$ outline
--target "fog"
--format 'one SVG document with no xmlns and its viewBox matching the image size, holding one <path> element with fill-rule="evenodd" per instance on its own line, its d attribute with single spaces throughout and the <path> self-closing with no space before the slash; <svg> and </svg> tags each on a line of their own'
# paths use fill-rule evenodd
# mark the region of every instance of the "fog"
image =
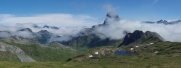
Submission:
<svg viewBox="0 0 181 68">
<path fill-rule="evenodd" d="M 136 30 L 142 30 L 144 32 L 148 31 L 157 32 L 160 36 L 164 38 L 164 40 L 169 41 L 177 42 L 181 42 L 181 30 L 180 32 L 181 28 L 181 22 L 180 22 L 176 24 L 169 25 L 161 24 L 156 24 L 158 23 L 153 24 L 143 23 L 143 21 L 136 20 L 126 19 L 122 18 L 117 21 L 115 19 L 116 15 L 117 15 L 115 11 L 117 10 L 110 5 L 109 5 L 106 7 L 108 12 L 110 15 L 111 16 L 115 16 L 112 18 L 106 17 L 107 23 L 109 25 L 106 25 L 96 28 L 97 29 L 93 32 L 101 38 L 103 39 L 108 38 L 113 40 L 120 39 L 124 38 L 125 34 L 124 35 L 124 31 L 131 32 L 135 31 Z"/>
<path fill-rule="evenodd" d="M 181 38 L 178 37 L 181 37 L 181 29 L 180 25 L 181 27 L 181 22 L 177 24 L 170 25 L 158 24 L 154 24 L 142 23 L 142 21 L 132 20 L 125 19 L 121 19 L 121 20 L 115 23 L 115 21 L 111 22 L 109 22 L 109 25 L 104 26 L 100 27 L 95 30 L 96 31 L 95 33 L 103 39 L 105 38 L 116 39 L 121 39 L 126 35 L 123 32 L 125 31 L 132 32 L 136 30 L 142 30 L 144 32 L 149 31 L 156 32 L 161 36 L 167 41 L 181 42 Z"/>
<path fill-rule="evenodd" d="M 135 31 L 136 30 L 141 30 L 145 32 L 148 31 L 156 32 L 161 36 L 167 41 L 181 42 L 181 27 L 181 23 L 171 25 L 157 24 L 152 24 L 142 23 L 142 21 L 135 20 L 123 19 L 118 20 L 120 21 L 109 20 L 108 25 L 100 26 L 102 27 L 98 27 L 92 32 L 101 38 L 103 39 L 108 38 L 112 39 L 113 40 L 120 39 L 124 38 L 125 34 L 123 33 L 124 31 L 131 32 Z M 34 28 L 35 24 L 31 23 L 26 23 L 28 24 L 19 24 L 19 26 L 6 26 L 0 25 L 0 37 L 4 37 L 2 38 L 13 36 L 18 36 L 26 38 L 33 38 L 35 37 L 34 34 L 35 33 L 39 32 L 41 30 L 46 30 L 53 34 L 51 38 L 48 42 L 57 41 L 67 41 L 72 39 L 72 37 L 76 37 L 81 36 L 80 32 L 84 31 L 86 29 L 83 29 L 88 27 L 59 27 L 59 29 L 52 29 L 44 28 L 40 26 L 38 27 L 40 28 Z M 30 28 L 33 32 L 34 33 L 27 31 L 17 31 L 23 28 Z M 59 36 L 61 37 L 56 37 Z M 37 24 L 36 26 L 38 26 Z"/>
<path fill-rule="evenodd" d="M 156 23 L 154 24 L 143 23 L 143 21 L 127 19 L 122 18 L 122 16 L 119 20 L 115 20 L 115 18 L 117 15 L 116 8 L 114 8 L 110 5 L 106 5 L 105 8 L 106 8 L 108 13 L 109 13 L 111 17 L 105 17 L 107 22 L 107 24 L 100 26 L 96 27 L 92 32 L 94 34 L 95 34 L 102 39 L 108 38 L 112 40 L 115 40 L 124 38 L 125 34 L 125 30 L 127 32 L 132 32 L 136 30 L 141 30 L 144 32 L 149 31 L 156 32 L 167 41 L 180 42 L 181 42 L 181 22 L 176 24 L 171 25 L 157 24 Z M 42 36 L 36 33 L 42 30 L 46 30 L 50 33 L 52 34 L 52 35 L 49 41 L 46 41 L 50 43 L 54 41 L 60 41 L 58 42 L 64 41 L 68 41 L 72 39 L 74 37 L 82 36 L 83 35 L 79 32 L 83 32 L 86 30 L 84 29 L 89 27 L 58 27 L 60 29 L 44 28 L 43 29 L 44 23 L 43 25 L 39 25 L 32 23 L 17 23 L 16 25 L 12 26 L 7 26 L 0 24 L 0 37 L 3 38 L 14 36 L 19 36 L 25 38 L 33 38 Z M 23 31 L 19 31 L 20 29 L 24 29 L 25 28 L 29 28 L 33 31 L 31 32 L 27 30 Z"/>
<path fill-rule="evenodd" d="M 12 26 L 10 26 L 0 25 L 0 36 L 1 38 L 5 38 L 13 36 L 17 36 L 25 38 L 30 38 L 41 37 L 40 33 L 39 35 L 38 32 L 42 30 L 47 30 L 50 34 L 51 32 L 51 37 L 49 41 L 46 42 L 50 42 L 50 43 L 54 41 L 67 41 L 72 39 L 72 37 L 74 37 L 81 36 L 80 32 L 84 31 L 84 28 L 88 28 L 86 27 L 57 27 L 60 29 L 47 28 L 43 28 L 43 26 L 32 23 L 17 23 L 16 25 Z M 27 30 L 23 31 L 19 31 L 19 30 L 23 29 L 27 28 L 28 28 L 32 30 L 32 32 L 31 32 Z M 50 27 L 52 27 L 51 25 Z M 58 36 L 60 37 L 57 37 Z"/>
</svg>

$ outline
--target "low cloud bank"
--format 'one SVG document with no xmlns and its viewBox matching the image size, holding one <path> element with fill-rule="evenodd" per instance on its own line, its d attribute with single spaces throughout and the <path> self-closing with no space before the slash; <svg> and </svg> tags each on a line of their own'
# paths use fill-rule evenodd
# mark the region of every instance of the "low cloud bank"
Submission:
<svg viewBox="0 0 181 68">
<path fill-rule="evenodd" d="M 135 31 L 136 30 L 149 31 L 156 32 L 164 38 L 165 40 L 170 41 L 177 42 L 181 42 L 181 26 L 181 22 L 177 24 L 170 25 L 158 24 L 152 24 L 142 23 L 142 21 L 133 20 L 125 19 L 121 19 L 118 21 L 113 21 L 113 20 L 108 22 L 108 25 L 100 26 L 102 27 L 98 27 L 92 32 L 97 35 L 101 38 L 103 39 L 108 38 L 113 39 L 111 40 L 121 39 L 125 36 L 124 31 L 131 32 Z M 70 40 L 74 37 L 82 36 L 79 34 L 86 29 L 83 29 L 88 27 L 59 27 L 59 29 L 51 29 L 41 27 L 35 28 L 35 26 L 38 26 L 32 23 L 26 23 L 28 24 L 19 24 L 19 26 L 7 26 L 0 25 L 0 37 L 4 37 L 2 38 L 13 36 L 20 36 L 26 38 L 33 38 L 35 37 L 34 33 L 36 33 L 42 30 L 46 30 L 51 33 L 53 34 L 49 42 L 56 41 L 66 41 Z M 24 28 L 29 28 L 33 31 L 32 32 L 26 31 L 17 31 Z M 22 26 L 21 28 L 20 25 Z M 57 37 L 58 36 L 60 37 Z"/>
<path fill-rule="evenodd" d="M 148 31 L 156 32 L 164 38 L 165 40 L 170 41 L 177 42 L 181 42 L 181 38 L 178 37 L 181 37 L 181 29 L 180 25 L 181 27 L 181 22 L 177 24 L 170 25 L 158 24 L 155 23 L 155 24 L 142 23 L 142 21 L 132 20 L 126 19 L 122 19 L 119 21 L 113 21 L 111 22 L 110 20 L 109 25 L 104 26 L 97 28 L 96 29 L 94 33 L 95 33 L 100 37 L 103 39 L 106 38 L 115 39 L 113 40 L 117 39 L 121 39 L 126 35 L 123 32 L 125 31 L 132 32 L 136 30 L 141 30 L 145 32 Z"/>
<path fill-rule="evenodd" d="M 72 39 L 74 37 L 82 36 L 80 32 L 82 32 L 86 30 L 84 29 L 89 27 L 59 27 L 59 29 L 45 28 L 43 28 L 43 25 L 51 22 L 50 26 L 51 25 L 57 25 L 58 23 L 58 26 L 65 25 L 80 25 L 78 26 L 87 25 L 93 25 L 96 23 L 91 23 L 90 19 L 91 20 L 93 20 L 97 19 L 90 16 L 85 15 L 81 15 L 77 16 L 69 14 L 55 14 L 37 15 L 24 17 L 20 17 L 9 14 L 3 14 L 5 15 L 0 14 L 0 23 L 7 23 L 6 26 L 1 24 L 0 25 L 0 37 L 3 38 L 13 36 L 18 36 L 26 38 L 35 38 L 37 34 L 36 33 L 42 30 L 46 30 L 52 34 L 52 35 L 49 41 L 47 42 L 60 41 L 68 41 Z M 105 7 L 110 15 L 109 16 L 111 17 L 106 17 L 106 21 L 107 21 L 103 26 L 97 27 L 91 32 L 103 39 L 108 38 L 114 40 L 121 39 L 125 36 L 125 32 L 132 32 L 136 30 L 149 31 L 156 32 L 163 37 L 166 41 L 181 42 L 181 22 L 176 24 L 171 25 L 157 24 L 156 23 L 154 24 L 142 23 L 142 21 L 126 19 L 119 19 L 116 12 L 116 8 L 114 8 L 110 5 L 106 5 Z M 32 30 L 32 32 L 27 30 L 23 31 L 18 31 L 25 28 L 28 28 Z M 7 26 L 7 24 L 16 24 L 13 26 L 11 25 Z M 24 23 L 26 22 L 35 22 L 33 23 Z M 89 21 L 87 20 L 88 18 L 89 20 Z M 115 18 L 116 16 L 116 20 Z"/>
<path fill-rule="evenodd" d="M 84 28 L 89 28 L 87 27 L 56 27 L 59 29 L 47 28 L 43 28 L 43 26 L 40 26 L 36 24 L 32 23 L 18 23 L 14 26 L 8 26 L 0 25 L 0 36 L 1 38 L 5 38 L 13 36 L 17 36 L 25 38 L 30 38 L 41 37 L 41 35 L 37 32 L 40 32 L 42 30 L 47 30 L 50 34 L 51 32 L 51 37 L 49 41 L 46 42 L 61 41 L 67 41 L 72 39 L 72 37 L 76 37 L 81 35 L 80 32 L 84 31 Z M 23 30 L 23 31 L 20 30 L 24 29 Z M 29 28 L 30 30 L 27 29 Z M 51 27 L 50 25 L 49 27 Z"/>
</svg>

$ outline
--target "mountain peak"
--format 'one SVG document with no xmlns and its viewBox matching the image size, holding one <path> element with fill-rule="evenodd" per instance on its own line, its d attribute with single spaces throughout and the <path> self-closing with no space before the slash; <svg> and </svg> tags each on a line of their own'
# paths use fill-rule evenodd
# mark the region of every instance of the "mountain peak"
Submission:
<svg viewBox="0 0 181 68">
<path fill-rule="evenodd" d="M 143 23 L 155 24 L 153 23 L 159 24 L 172 25 L 174 24 L 181 23 L 181 22 L 180 18 L 179 20 L 171 21 L 169 21 L 161 19 L 161 20 L 155 22 L 151 21 L 146 21 Z"/>
<path fill-rule="evenodd" d="M 115 21 L 116 22 L 120 20 L 118 15 L 113 13 L 107 13 L 106 18 L 104 21 L 103 25 L 109 24 L 111 22 Z"/>
<path fill-rule="evenodd" d="M 50 26 L 44 25 L 43 28 L 47 28 L 50 29 L 48 28 L 55 29 L 59 29 L 59 28 L 54 26 Z"/>
<path fill-rule="evenodd" d="M 118 18 L 120 17 L 116 14 L 112 13 L 107 13 L 106 17 L 111 18 Z"/>
<path fill-rule="evenodd" d="M 17 31 L 26 31 L 31 32 L 33 31 L 29 28 L 24 28 Z"/>
<path fill-rule="evenodd" d="M 36 28 L 40 28 L 41 27 L 36 24 L 33 24 L 32 27 Z"/>
<path fill-rule="evenodd" d="M 50 33 L 46 30 L 42 30 L 37 33 Z"/>
<path fill-rule="evenodd" d="M 125 36 L 123 41 L 119 46 L 119 47 L 123 45 L 128 46 L 126 45 L 135 44 L 139 44 L 143 42 L 144 40 L 149 39 L 147 40 L 152 39 L 154 41 L 158 40 L 156 39 L 163 41 L 163 39 L 160 35 L 155 32 L 147 31 L 144 33 L 144 32 L 139 30 L 135 30 L 133 33 L 129 33 Z"/>
</svg>

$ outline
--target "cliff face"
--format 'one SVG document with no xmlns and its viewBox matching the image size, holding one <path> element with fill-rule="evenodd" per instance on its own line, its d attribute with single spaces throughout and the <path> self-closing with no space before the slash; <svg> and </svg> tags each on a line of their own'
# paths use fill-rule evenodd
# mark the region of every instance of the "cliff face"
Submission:
<svg viewBox="0 0 181 68">
<path fill-rule="evenodd" d="M 129 33 L 125 36 L 123 42 L 119 45 L 128 45 L 133 42 L 134 42 L 138 39 L 141 38 L 142 34 L 143 36 L 143 32 L 138 30 L 134 31 L 133 33 Z"/>
<path fill-rule="evenodd" d="M 138 44 L 141 43 L 146 40 L 152 39 L 163 41 L 163 38 L 158 34 L 154 32 L 146 31 L 145 33 L 141 31 L 137 30 L 136 30 L 132 33 L 127 33 L 126 36 L 125 36 L 123 41 L 118 47 L 122 46 L 122 45 L 126 46 L 132 43 Z M 154 41 L 155 40 L 153 40 L 153 41 Z"/>
</svg>

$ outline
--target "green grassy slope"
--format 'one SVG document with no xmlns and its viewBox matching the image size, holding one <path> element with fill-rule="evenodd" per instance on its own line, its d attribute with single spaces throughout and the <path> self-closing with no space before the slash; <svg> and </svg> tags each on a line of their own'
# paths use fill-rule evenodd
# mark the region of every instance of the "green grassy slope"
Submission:
<svg viewBox="0 0 181 68">
<path fill-rule="evenodd" d="M 62 62 L 64 63 L 60 62 L 37 62 L 29 63 L 31 62 L 26 63 L 16 62 L 0 62 L 0 68 L 180 68 L 181 66 L 181 61 L 180 63 L 181 57 L 181 56 L 173 57 L 171 57 L 166 55 L 162 55 L 156 56 L 151 54 L 147 56 L 142 55 L 138 56 L 120 56 L 108 58 L 101 58 L 99 61 L 95 60 L 88 60 L 84 62 Z"/>
<path fill-rule="evenodd" d="M 45 60 L 38 60 L 41 61 L 50 61 L 48 62 L 36 62 L 30 63 L 12 62 L 8 62 L 0 61 L 0 68 L 40 68 L 181 68 L 181 61 L 180 63 L 181 57 L 181 43 L 175 42 L 163 42 L 157 41 L 159 42 L 153 42 L 155 43 L 151 46 L 146 47 L 142 46 L 135 48 L 135 53 L 136 51 L 137 55 L 131 56 L 118 56 L 102 57 L 98 60 L 86 59 L 82 61 L 78 61 L 60 62 L 62 61 L 66 61 L 57 57 L 58 56 L 64 55 L 67 57 L 68 55 L 65 54 L 68 54 L 66 50 L 65 50 L 66 52 L 60 54 L 51 50 L 53 48 L 47 47 L 41 47 L 34 44 L 25 45 L 12 43 L 8 43 L 19 47 L 23 49 L 25 52 L 28 51 L 27 54 L 32 57 L 36 59 L 41 59 L 36 55 L 39 54 L 38 56 L 42 55 L 40 53 L 44 56 L 40 56 Z M 84 53 L 90 53 L 98 49 L 99 51 L 99 48 L 95 48 Z M 144 41 L 144 43 L 138 45 L 144 45 L 154 41 Z M 125 48 L 129 49 L 130 47 L 134 47 L 134 45 L 132 46 L 126 46 L 122 47 Z M 51 62 L 54 61 L 56 60 L 55 59 L 60 61 L 57 62 Z M 53 55 L 53 57 L 47 56 L 49 55 Z M 158 53 L 153 53 L 156 51 L 158 51 Z M 75 54 L 71 54 L 72 57 Z M 58 51 L 60 50 L 55 50 Z M 48 54 L 43 54 L 46 53 Z M 70 53 L 72 52 L 68 52 Z M 113 48 L 114 50 L 114 47 Z M 50 50 L 52 51 L 49 51 Z M 54 55 L 55 54 L 57 55 Z M 69 56 L 70 57 L 70 54 Z"/>
<path fill-rule="evenodd" d="M 150 42 L 146 42 L 142 44 L 137 45 L 133 46 L 129 46 L 125 47 L 128 51 L 131 47 L 134 47 L 134 51 L 135 52 L 139 54 L 148 53 L 153 53 L 157 51 L 159 52 L 156 54 L 161 55 L 165 55 L 169 54 L 174 55 L 180 55 L 181 53 L 181 43 L 177 42 L 153 42 L 155 43 L 151 46 L 143 46 L 145 45 L 151 42 L 149 41 Z M 139 46 L 141 47 L 135 48 L 135 47 L 135 46 Z M 143 45 L 141 46 L 139 45 Z"/>
<path fill-rule="evenodd" d="M 62 61 L 62 62 L 68 59 L 69 58 L 70 58 L 77 55 L 77 51 L 73 51 L 67 48 L 68 49 L 63 49 L 59 48 L 61 49 L 56 49 L 56 48 L 52 46 L 53 47 L 49 46 L 44 47 L 46 46 L 42 46 L 35 44 L 25 44 L 27 45 L 23 44 L 20 44 L 12 42 L 4 42 L 7 44 L 16 46 L 22 49 L 27 55 L 31 57 L 37 61 Z"/>
<path fill-rule="evenodd" d="M 19 58 L 14 54 L 10 53 L 12 52 L 6 51 L 0 51 L 0 61 L 7 61 L 20 62 Z"/>
</svg>

